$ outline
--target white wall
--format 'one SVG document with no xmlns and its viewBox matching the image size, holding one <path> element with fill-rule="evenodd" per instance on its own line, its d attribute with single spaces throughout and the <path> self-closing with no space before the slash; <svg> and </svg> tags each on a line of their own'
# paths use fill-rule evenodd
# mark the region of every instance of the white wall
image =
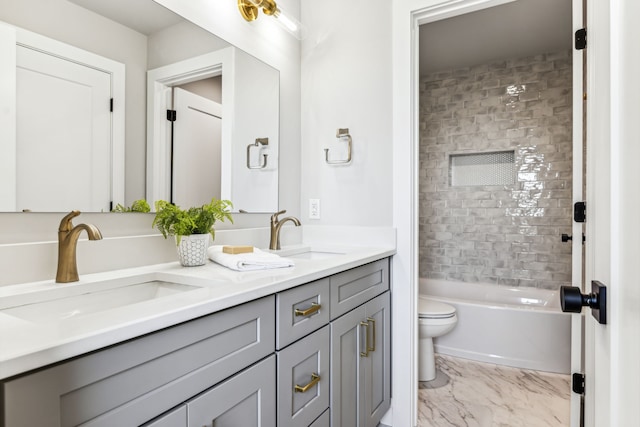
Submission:
<svg viewBox="0 0 640 427">
<path fill-rule="evenodd" d="M 387 0 L 327 0 L 323 1 L 301 0 L 301 18 L 309 33 L 302 43 L 302 182 L 301 205 L 303 221 L 329 225 L 391 226 L 392 222 L 392 176 L 391 3 Z M 348 128 L 353 139 L 352 163 L 345 166 L 329 166 L 324 161 L 324 148 L 340 149 L 336 145 L 336 132 L 338 128 Z M 321 199 L 321 219 L 309 221 L 308 216 L 308 202 L 310 198 Z"/>
</svg>

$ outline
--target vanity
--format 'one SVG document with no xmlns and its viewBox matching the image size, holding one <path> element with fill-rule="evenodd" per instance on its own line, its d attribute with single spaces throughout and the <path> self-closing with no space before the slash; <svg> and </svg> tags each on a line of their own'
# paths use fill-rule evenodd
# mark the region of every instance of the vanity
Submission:
<svg viewBox="0 0 640 427">
<path fill-rule="evenodd" d="M 196 268 L 181 268 L 174 263 L 92 275 L 69 287 L 71 293 L 78 289 L 105 286 L 115 295 L 122 286 L 145 286 L 167 296 L 80 315 L 77 319 L 52 320 L 40 312 L 0 310 L 0 331 L 13 330 L 16 345 L 23 348 L 0 349 L 4 427 L 40 425 L 55 426 L 145 426 L 149 427 L 210 426 L 376 426 L 390 405 L 390 304 L 389 261 L 393 248 L 360 248 L 338 253 L 307 251 L 294 256 L 295 268 L 254 272 L 234 272 L 212 263 Z M 17 335 L 40 330 L 32 339 L 17 339 Z M 48 284 L 33 285 L 46 291 Z"/>
</svg>

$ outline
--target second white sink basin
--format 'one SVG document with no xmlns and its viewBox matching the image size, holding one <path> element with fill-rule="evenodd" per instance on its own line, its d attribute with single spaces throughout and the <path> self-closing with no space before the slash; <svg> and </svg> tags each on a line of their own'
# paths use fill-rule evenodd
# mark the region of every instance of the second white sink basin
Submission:
<svg viewBox="0 0 640 427">
<path fill-rule="evenodd" d="M 132 284 L 111 289 L 96 291 L 79 295 L 71 296 L 12 307 L 1 310 L 2 313 L 32 322 L 41 323 L 76 318 L 129 305 L 167 297 L 180 293 L 199 289 L 201 287 L 154 280 L 142 283 Z"/>
<path fill-rule="evenodd" d="M 316 260 L 323 259 L 332 258 L 336 256 L 343 255 L 343 253 L 330 252 L 318 251 L 306 251 L 308 252 L 303 252 L 287 256 L 287 258 L 298 259 L 305 259 Z"/>
<path fill-rule="evenodd" d="M 335 251 L 330 248 L 305 246 L 294 246 L 292 247 L 288 247 L 281 250 L 269 250 L 271 252 L 286 258 L 295 259 L 320 260 L 332 258 L 338 256 L 345 255 L 345 252 Z"/>
</svg>

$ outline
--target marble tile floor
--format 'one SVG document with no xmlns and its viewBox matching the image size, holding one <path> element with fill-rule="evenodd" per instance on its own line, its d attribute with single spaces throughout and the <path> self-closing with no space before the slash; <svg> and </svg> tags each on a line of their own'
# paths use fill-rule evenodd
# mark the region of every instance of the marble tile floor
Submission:
<svg viewBox="0 0 640 427">
<path fill-rule="evenodd" d="M 434 382 L 420 383 L 418 415 L 418 427 L 569 427 L 570 397 L 570 384 L 569 375 L 565 375 L 520 369 L 478 362 L 442 355 L 436 355 L 436 363 L 439 370 L 438 376 Z M 426 388 L 433 384 L 438 388 Z"/>
</svg>

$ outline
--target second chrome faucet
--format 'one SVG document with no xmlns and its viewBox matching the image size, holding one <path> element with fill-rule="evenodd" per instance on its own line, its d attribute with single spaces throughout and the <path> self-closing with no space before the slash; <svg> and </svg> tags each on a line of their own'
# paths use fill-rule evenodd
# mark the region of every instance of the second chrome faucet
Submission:
<svg viewBox="0 0 640 427">
<path fill-rule="evenodd" d="M 286 213 L 286 210 L 282 210 L 272 215 L 270 221 L 270 226 L 271 230 L 270 241 L 269 249 L 274 250 L 281 250 L 280 239 L 280 230 L 282 226 L 285 222 L 289 221 L 293 222 L 295 226 L 300 226 L 301 224 L 297 218 L 293 217 L 286 217 L 281 220 L 277 219 L 279 215 Z"/>
</svg>

